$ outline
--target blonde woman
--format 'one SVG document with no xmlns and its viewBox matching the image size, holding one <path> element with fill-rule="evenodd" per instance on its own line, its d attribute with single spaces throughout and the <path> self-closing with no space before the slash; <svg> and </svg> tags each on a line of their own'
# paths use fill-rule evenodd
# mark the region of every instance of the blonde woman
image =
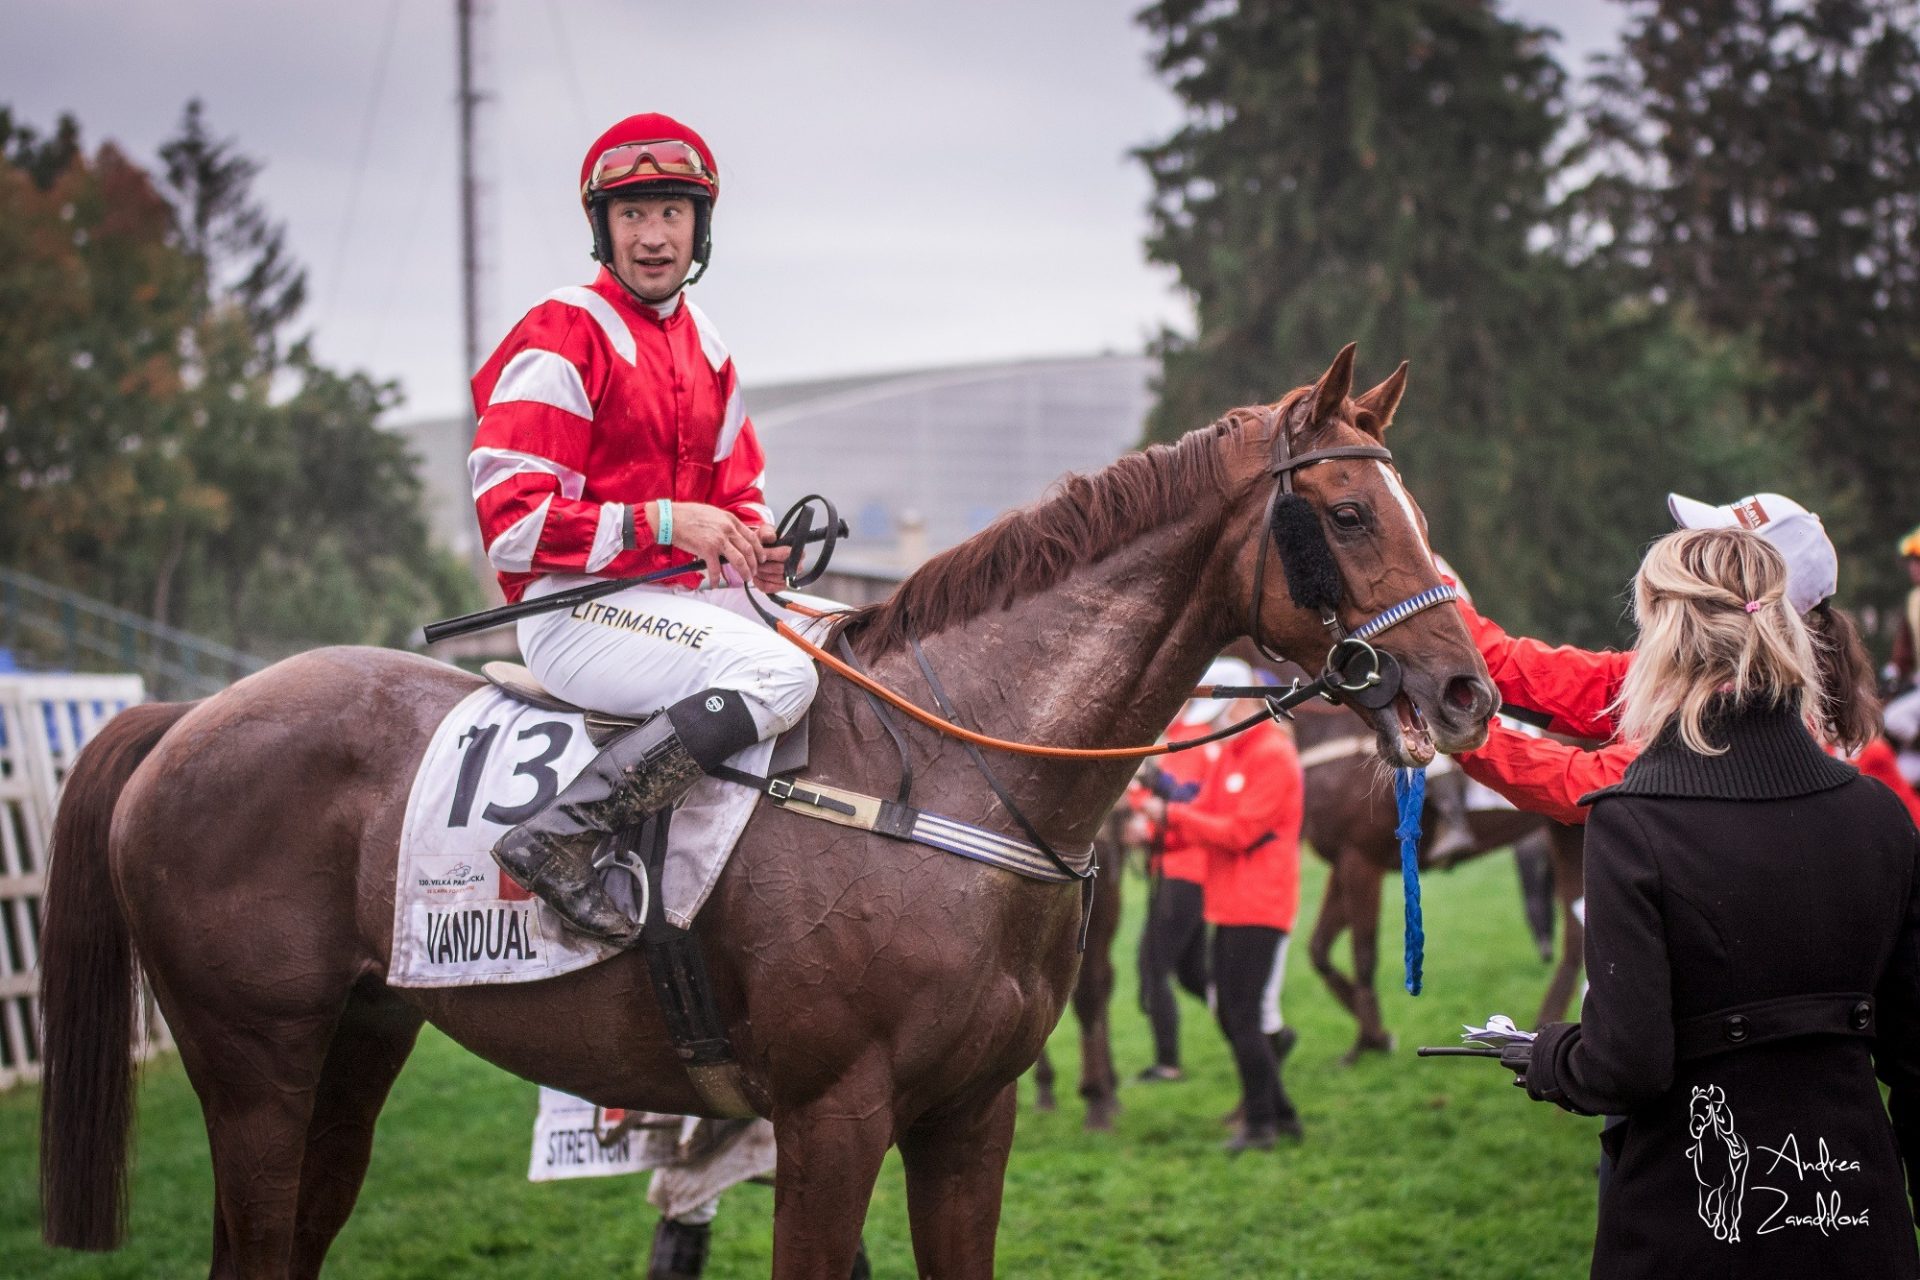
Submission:
<svg viewBox="0 0 1920 1280">
<path fill-rule="evenodd" d="M 1616 1170 L 1602 1194 L 1592 1273 L 1599 1276 L 1920 1276 L 1902 1161 L 1920 1154 L 1920 838 L 1903 807 L 1885 788 L 1823 752 L 1807 727 L 1824 716 L 1816 660 L 1805 622 L 1787 598 L 1787 565 L 1773 545 L 1748 531 L 1718 529 L 1677 531 L 1653 545 L 1634 584 L 1639 641 L 1619 699 L 1623 737 L 1646 746 L 1618 784 L 1594 796 L 1587 843 L 1589 989 L 1581 1022 L 1542 1027 L 1523 1081 L 1530 1095 L 1577 1112 L 1628 1117 L 1605 1136 Z M 1874 1074 L 1889 1083 L 1890 1123 Z"/>
</svg>

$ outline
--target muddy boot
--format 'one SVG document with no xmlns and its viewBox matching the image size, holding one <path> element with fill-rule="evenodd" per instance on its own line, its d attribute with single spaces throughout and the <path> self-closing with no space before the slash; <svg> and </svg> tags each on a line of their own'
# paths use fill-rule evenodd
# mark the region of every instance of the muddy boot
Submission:
<svg viewBox="0 0 1920 1280">
<path fill-rule="evenodd" d="M 1436 829 L 1426 851 L 1427 862 L 1433 867 L 1444 870 L 1476 849 L 1478 842 L 1470 826 L 1465 805 L 1467 777 L 1457 766 L 1429 777 L 1427 796 L 1437 818 Z"/>
<path fill-rule="evenodd" d="M 690 1224 L 663 1217 L 656 1225 L 647 1270 L 647 1280 L 694 1280 L 703 1274 L 710 1247 L 711 1224 Z"/>
<path fill-rule="evenodd" d="M 592 862 L 604 837 L 631 827 L 682 798 L 703 773 L 759 739 L 758 730 L 740 693 L 714 688 L 684 699 L 644 724 L 615 738 L 547 807 L 502 837 L 491 852 L 496 862 L 516 883 L 548 904 L 573 927 L 593 937 L 628 947 L 636 942 L 641 922 L 629 919 L 607 895 Z"/>
</svg>

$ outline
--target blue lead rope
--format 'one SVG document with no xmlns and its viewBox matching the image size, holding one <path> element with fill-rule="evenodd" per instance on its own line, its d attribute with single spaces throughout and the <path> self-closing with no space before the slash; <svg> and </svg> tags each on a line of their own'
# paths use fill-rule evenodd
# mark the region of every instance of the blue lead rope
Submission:
<svg viewBox="0 0 1920 1280">
<path fill-rule="evenodd" d="M 1426 788 L 1426 775 L 1423 769 L 1401 768 L 1394 771 L 1394 782 L 1398 821 L 1396 835 L 1399 841 L 1404 900 L 1404 985 L 1409 994 L 1416 996 L 1421 993 L 1423 983 L 1424 935 L 1422 916 L 1418 860 L 1422 831 L 1422 817 Z"/>
</svg>

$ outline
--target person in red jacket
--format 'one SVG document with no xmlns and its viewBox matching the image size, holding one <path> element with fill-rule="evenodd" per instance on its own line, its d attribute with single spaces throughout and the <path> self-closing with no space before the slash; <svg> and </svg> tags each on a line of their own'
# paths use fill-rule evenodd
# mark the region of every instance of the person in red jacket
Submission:
<svg viewBox="0 0 1920 1280">
<path fill-rule="evenodd" d="M 1587 808 L 1580 799 L 1619 781 L 1641 745 L 1617 740 L 1619 692 L 1632 659 L 1630 653 L 1584 650 L 1511 636 L 1462 601 L 1461 611 L 1507 707 L 1559 734 L 1601 741 L 1599 749 L 1587 749 L 1492 724 L 1484 746 L 1455 757 L 1467 773 L 1522 808 L 1567 823 L 1585 823 Z M 1829 603 L 1837 587 L 1838 558 L 1816 514 L 1780 495 L 1767 492 L 1718 507 L 1670 494 L 1669 511 L 1680 528 L 1744 528 L 1760 534 L 1783 554 L 1789 566 L 1789 597 L 1815 637 L 1825 691 L 1823 737 L 1854 752 L 1873 740 L 1878 728 L 1870 662 L 1851 620 Z"/>
<path fill-rule="evenodd" d="M 538 813 L 503 836 L 492 852 L 506 873 L 588 934 L 630 945 L 638 929 L 606 896 L 590 863 L 602 835 L 676 802 L 703 772 L 799 721 L 818 681 L 811 663 L 751 617 L 745 585 L 781 586 L 787 550 L 772 547 L 771 515 L 763 497 L 764 456 L 744 407 L 735 364 L 713 324 L 683 292 L 710 262 L 712 215 L 719 192 L 719 167 L 701 135 L 669 116 L 643 113 L 620 121 L 591 144 L 580 169 L 580 193 L 600 270 L 591 284 L 560 288 L 522 318 L 472 380 L 478 426 L 468 466 L 483 543 L 508 601 L 534 598 L 600 578 L 630 578 L 694 558 L 707 562 L 705 578 L 692 574 L 522 620 L 518 637 L 529 668 L 551 691 L 576 704 L 628 716 L 665 712 L 619 738 Z"/>
<path fill-rule="evenodd" d="M 1167 833 L 1206 851 L 1205 918 L 1214 928 L 1211 959 L 1216 1015 L 1231 1048 L 1241 1083 L 1241 1129 L 1226 1145 L 1230 1153 L 1272 1148 L 1281 1135 L 1301 1137 L 1300 1117 L 1284 1088 L 1276 1036 L 1283 1032 L 1277 1009 L 1287 941 L 1297 914 L 1300 890 L 1299 842 L 1304 809 L 1302 772 L 1290 732 L 1270 720 L 1223 742 L 1191 802 L 1162 802 Z M 1258 703 L 1241 702 L 1224 711 L 1224 720 L 1257 712 Z"/>
<path fill-rule="evenodd" d="M 1140 1000 L 1152 1030 L 1156 1061 L 1139 1074 L 1143 1082 L 1183 1081 L 1179 1042 L 1179 1012 L 1174 983 L 1201 1001 L 1208 997 L 1207 933 L 1203 911 L 1207 860 L 1206 849 L 1169 831 L 1164 822 L 1154 821 L 1143 811 L 1149 798 L 1182 803 L 1194 799 L 1222 749 L 1218 743 L 1166 756 L 1142 768 L 1140 780 L 1130 791 L 1129 800 L 1136 812 L 1136 823 L 1129 835 L 1149 847 L 1150 899 L 1139 947 Z M 1190 701 L 1165 736 L 1173 743 L 1203 736 L 1226 723 L 1220 718 L 1230 705 L 1220 699 Z M 1202 682 L 1207 685 L 1249 686 L 1254 682 L 1250 666 L 1237 658 L 1218 658 L 1209 668 Z"/>
</svg>

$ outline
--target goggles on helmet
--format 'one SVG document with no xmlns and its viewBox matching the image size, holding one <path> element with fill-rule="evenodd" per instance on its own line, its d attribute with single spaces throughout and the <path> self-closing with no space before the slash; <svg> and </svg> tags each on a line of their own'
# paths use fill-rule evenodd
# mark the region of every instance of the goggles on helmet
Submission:
<svg viewBox="0 0 1920 1280">
<path fill-rule="evenodd" d="M 621 144 L 604 151 L 596 160 L 581 196 L 587 198 L 644 173 L 666 178 L 689 179 L 709 188 L 715 185 L 715 179 L 696 148 L 680 140 L 666 139 Z"/>
</svg>

